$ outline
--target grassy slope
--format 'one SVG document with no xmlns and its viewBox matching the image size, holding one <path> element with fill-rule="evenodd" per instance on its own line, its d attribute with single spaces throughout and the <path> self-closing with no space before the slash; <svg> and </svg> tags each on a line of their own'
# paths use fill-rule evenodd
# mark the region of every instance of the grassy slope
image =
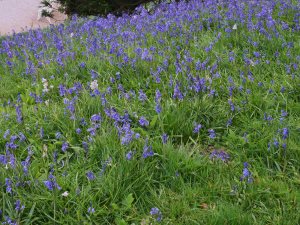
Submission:
<svg viewBox="0 0 300 225">
<path fill-rule="evenodd" d="M 3 215 L 7 215 L 23 224 L 125 224 L 155 221 L 149 214 L 151 207 L 159 207 L 163 216 L 162 224 L 297 224 L 300 220 L 299 165 L 300 157 L 299 130 L 300 126 L 299 115 L 299 67 L 290 73 L 286 72 L 286 65 L 297 62 L 296 57 L 300 51 L 299 32 L 294 34 L 290 31 L 280 31 L 280 37 L 268 40 L 263 35 L 239 25 L 237 30 L 229 34 L 215 27 L 191 33 L 184 29 L 183 36 L 171 38 L 168 34 L 160 33 L 156 36 L 148 35 L 141 47 L 156 47 L 151 63 L 137 57 L 135 68 L 127 64 L 119 68 L 115 65 L 124 59 L 113 55 L 114 63 L 109 63 L 109 53 L 103 51 L 96 55 L 82 56 L 85 40 L 90 35 L 83 33 L 82 38 L 74 37 L 71 45 L 69 35 L 60 37 L 66 44 L 72 46 L 76 55 L 74 60 L 68 59 L 64 61 L 65 67 L 59 67 L 55 61 L 36 70 L 35 80 L 22 74 L 26 65 L 15 57 L 16 64 L 11 73 L 6 67 L 0 67 L 0 101 L 5 105 L 8 99 L 15 103 L 19 92 L 22 100 L 23 123 L 16 123 L 14 106 L 0 106 L 0 111 L 11 116 L 0 116 L 1 131 L 0 145 L 4 155 L 7 140 L 2 137 L 7 128 L 13 134 L 24 133 L 27 138 L 15 152 L 18 166 L 14 169 L 0 165 L 1 201 Z M 104 107 L 115 107 L 120 114 L 129 113 L 133 130 L 142 136 L 128 145 L 122 145 L 112 120 L 105 116 Z M 83 86 L 76 102 L 76 120 L 70 120 L 57 86 L 62 83 L 70 88 L 77 82 L 82 82 Z M 99 112 L 104 119 L 86 154 L 81 144 L 82 140 L 87 141 L 90 116 Z M 112 95 L 106 94 L 107 105 L 102 105 L 100 96 L 91 97 L 89 86 L 91 68 L 99 73 L 98 82 L 100 92 L 104 92 L 109 85 L 112 89 Z M 188 89 L 187 71 L 190 67 L 190 74 L 205 78 L 208 91 L 196 93 Z M 49 107 L 44 102 L 36 105 L 29 93 L 42 94 L 42 77 L 55 87 L 43 96 L 44 101 L 49 99 Z M 42 182 L 48 179 L 50 165 L 54 165 L 54 174 L 62 190 L 49 191 Z M 230 154 L 230 161 L 225 163 L 220 160 L 210 160 L 209 155 L 212 148 L 223 149 Z M 161 82 L 157 84 L 149 72 L 162 64 L 169 56 L 169 66 L 160 74 Z M 254 179 L 253 183 L 240 182 L 244 162 L 248 162 Z M 33 151 L 28 176 L 24 175 L 20 162 L 26 158 L 28 145 Z M 185 96 L 183 101 L 172 98 L 175 80 L 181 81 L 180 87 Z M 162 92 L 162 113 L 156 114 L 154 102 L 156 88 Z M 182 63 L 183 72 L 176 73 L 174 63 L 179 53 L 181 62 L 189 55 L 194 61 Z M 259 65 L 245 65 L 244 55 L 255 60 L 253 54 L 256 50 L 261 53 Z M 156 154 L 145 159 L 141 157 L 146 138 Z M 198 59 L 202 62 L 209 57 L 208 68 L 197 72 L 195 64 Z M 128 94 L 132 89 L 137 94 L 128 100 L 118 88 L 120 83 Z M 13 181 L 13 194 L 7 193 L 5 181 L 9 176 Z M 138 119 L 143 115 L 151 122 L 147 128 L 140 127 Z M 16 212 L 14 204 L 19 198 L 26 208 L 21 212 Z M 147 94 L 148 99 L 143 103 L 137 98 L 140 88 Z M 282 144 L 287 143 L 287 149 L 277 148 L 273 145 L 274 137 Z M 203 127 L 198 134 L 193 133 L 194 122 L 201 123 Z M 287 140 L 282 139 L 281 130 L 287 126 L 290 134 Z M 95 180 L 89 181 L 85 176 L 89 170 L 98 175 Z M 215 77 L 209 70 L 216 63 L 220 77 Z M 61 151 L 61 145 L 66 139 L 70 146 L 66 153 Z M 286 53 L 290 49 L 282 45 L 289 42 L 294 42 L 289 58 Z M 208 138 L 208 129 L 214 129 L 217 135 L 215 139 Z M 125 49 L 129 56 L 135 57 L 133 45 Z M 170 140 L 163 145 L 160 136 L 166 132 Z M 233 82 L 236 87 L 231 98 L 227 92 Z M 127 160 L 125 154 L 131 150 L 136 152 L 131 160 Z M 281 110 L 288 111 L 288 116 L 280 123 Z M 112 159 L 101 176 L 101 169 L 108 158 Z M 15 187 L 18 181 L 29 181 L 30 185 Z M 213 40 L 217 40 L 210 52 L 204 50 Z M 121 78 L 113 83 L 109 81 L 119 71 Z M 229 51 L 235 52 L 235 60 L 230 62 L 228 56 Z M 236 110 L 231 112 L 228 98 L 234 102 Z M 61 141 L 54 138 L 57 131 L 63 134 Z M 264 120 L 264 114 L 273 116 L 272 122 Z M 85 118 L 88 126 L 80 126 L 80 118 Z M 217 96 L 209 96 L 209 90 L 216 90 Z M 53 162 L 54 151 L 58 152 L 57 162 Z M 87 212 L 90 206 L 96 210 L 92 215 Z M 40 137 L 40 128 L 44 128 L 44 138 Z M 46 52 L 56 51 L 51 44 Z M 83 128 L 80 135 L 74 131 L 79 127 Z M 60 195 L 65 191 L 69 192 L 68 198 Z M 249 70 L 253 73 L 254 81 L 247 74 Z M 171 74 L 174 81 L 173 86 L 169 86 Z M 158 54 L 159 49 L 164 49 L 163 57 Z M 232 126 L 225 125 L 231 117 Z M 45 42 L 51 42 L 50 38 L 44 36 Z M 85 61 L 85 69 L 78 65 Z M 274 57 L 276 50 L 280 53 L 278 57 Z M 164 39 L 164 44 L 159 43 L 158 39 Z M 65 97 L 72 100 L 73 94 Z M 36 62 L 32 53 L 30 59 Z M 221 37 L 215 39 L 220 31 Z M 190 42 L 184 41 L 191 36 Z M 242 84 L 243 90 L 237 91 Z M 281 93 L 282 85 L 286 90 Z M 244 72 L 244 81 L 240 73 Z M 268 151 L 268 142 L 272 145 Z M 253 46 L 254 40 L 259 45 Z"/>
</svg>

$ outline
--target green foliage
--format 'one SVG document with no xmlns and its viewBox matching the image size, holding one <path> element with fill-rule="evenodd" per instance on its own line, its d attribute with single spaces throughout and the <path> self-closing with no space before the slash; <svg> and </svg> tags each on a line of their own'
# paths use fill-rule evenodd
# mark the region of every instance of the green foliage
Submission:
<svg viewBox="0 0 300 225">
<path fill-rule="evenodd" d="M 105 16 L 109 14 L 120 15 L 123 13 L 132 13 L 138 5 L 145 4 L 151 2 L 155 2 L 155 5 L 161 1 L 159 0 L 104 0 L 53 0 L 60 5 L 59 10 L 60 11 L 68 15 L 76 14 L 80 16 L 98 16 L 100 15 Z M 42 5 L 52 7 L 48 0 L 42 0 Z M 44 12 L 45 17 L 52 14 Z"/>
<path fill-rule="evenodd" d="M 13 41 L 13 37 L 8 37 L 12 57 L 6 57 L 5 50 L 0 56 L 1 65 L 0 72 L 0 155 L 6 155 L 6 144 L 12 140 L 4 137 L 5 131 L 10 130 L 10 135 L 19 135 L 22 131 L 27 137 L 15 150 L 16 166 L 0 164 L 0 224 L 8 216 L 19 224 L 91 224 L 142 225 L 158 224 L 157 220 L 148 212 L 154 207 L 160 208 L 163 218 L 161 224 L 196 225 L 200 224 L 257 225 L 282 225 L 299 224 L 300 218 L 300 156 L 299 152 L 300 110 L 299 68 L 294 71 L 294 76 L 286 71 L 286 66 L 295 60 L 300 51 L 299 32 L 293 35 L 290 31 L 281 31 L 280 36 L 268 39 L 257 31 L 250 30 L 244 25 L 239 25 L 238 30 L 228 33 L 214 24 L 201 30 L 190 30 L 188 14 L 183 19 L 171 24 L 168 32 L 146 33 L 142 39 L 135 39 L 129 44 L 126 34 L 117 36 L 121 54 L 117 55 L 107 53 L 113 48 L 113 38 L 118 29 L 100 31 L 93 27 L 81 26 L 81 20 L 47 30 L 15 35 L 17 40 Z M 132 130 L 141 136 L 127 145 L 122 145 L 114 121 L 106 116 L 105 109 L 113 107 L 122 116 L 126 111 L 130 117 Z M 201 77 L 216 94 L 212 96 L 209 90 L 196 93 L 188 87 L 188 75 Z M 100 113 L 103 119 L 96 135 L 91 137 L 88 130 L 92 125 L 91 116 Z M 49 191 L 44 184 L 52 170 L 61 190 Z M 245 65 L 244 57 L 252 58 L 253 50 L 264 53 L 258 65 Z M 243 162 L 249 162 L 249 169 L 253 176 L 253 182 L 249 183 L 240 179 L 243 172 Z M 223 150 L 231 156 L 227 162 L 210 157 L 213 149 Z M 76 98 L 75 110 L 76 119 L 71 119 L 64 99 Z M 173 98 L 175 79 L 181 82 L 181 90 L 186 94 L 183 100 Z M 140 49 L 150 49 L 155 57 L 150 61 L 142 60 L 136 52 Z M 105 93 L 107 103 L 102 104 L 102 95 L 93 95 L 90 85 L 96 79 L 101 93 Z M 28 170 L 28 174 L 24 175 L 22 162 L 26 160 L 29 146 L 33 153 Z M 160 74 L 160 84 L 150 73 L 155 69 L 163 66 L 166 59 L 169 64 Z M 23 122 L 17 124 L 14 104 L 19 101 L 22 108 Z M 145 140 L 153 147 L 154 155 L 147 158 L 142 157 Z M 139 34 L 150 27 L 139 30 L 128 22 L 121 29 Z M 161 113 L 155 111 L 156 89 L 161 91 Z M 30 59 L 36 66 L 36 72 L 32 76 L 24 72 Z M 195 63 L 188 62 L 190 58 L 203 63 L 208 58 L 206 69 L 196 70 Z M 14 193 L 7 193 L 6 178 L 12 178 Z M 149 119 L 149 127 L 140 126 L 138 120 L 141 115 Z M 43 77 L 54 87 L 43 93 Z M 206 22 L 206 18 L 199 18 L 197 13 L 192 27 Z M 60 85 L 63 85 L 73 93 L 60 96 Z M 15 211 L 16 199 L 26 206 L 22 211 Z M 182 61 L 183 71 L 175 73 L 176 61 Z M 282 144 L 287 143 L 287 148 L 273 146 L 274 137 Z M 134 66 L 125 63 L 125 52 L 135 62 Z M 89 52 L 93 43 L 102 46 L 93 54 Z M 142 89 L 148 98 L 142 102 L 137 95 Z M 281 138 L 283 127 L 289 127 L 288 138 Z M 73 88 L 79 81 L 83 87 L 77 94 Z M 216 130 L 216 138 L 209 138 L 208 129 Z M 288 57 L 286 43 L 295 43 Z M 217 62 L 219 75 L 209 72 Z M 86 174 L 91 171 L 97 174 L 95 179 L 88 179 Z M 194 131 L 195 123 L 200 123 L 203 127 L 198 133 Z M 66 152 L 61 151 L 64 140 L 70 144 Z M 60 43 L 64 44 L 64 50 L 55 55 Z M 169 139 L 162 144 L 161 134 L 167 134 Z M 235 60 L 229 61 L 228 52 L 235 53 Z M 58 57 L 67 55 L 63 60 L 64 66 L 59 65 Z M 87 152 L 81 142 L 86 141 L 90 139 Z M 234 102 L 236 110 L 230 110 L 229 99 Z M 135 152 L 130 160 L 125 157 L 129 151 Z M 231 85 L 235 87 L 233 95 L 227 94 Z M 210 51 L 204 51 L 211 42 L 215 42 Z M 246 75 L 249 70 L 253 73 L 254 81 Z M 41 96 L 42 101 L 37 103 L 34 94 Z M 8 59 L 14 63 L 12 68 L 7 67 Z M 95 78 L 91 78 L 91 70 L 99 75 Z M 272 115 L 272 120 L 263 119 L 265 115 Z M 56 132 L 61 132 L 62 138 L 56 138 Z M 80 124 L 83 117 L 88 125 Z M 279 57 L 273 57 L 276 51 L 280 52 Z M 283 109 L 288 115 L 281 118 Z M 228 119 L 232 119 L 232 123 L 227 125 Z M 41 126 L 45 137 L 41 137 Z M 287 90 L 280 92 L 283 85 Z M 110 41 L 103 42 L 103 36 Z M 77 128 L 81 128 L 81 133 L 77 133 Z M 219 40 L 214 41 L 220 32 Z M 164 22 L 165 17 L 160 18 Z"/>
</svg>

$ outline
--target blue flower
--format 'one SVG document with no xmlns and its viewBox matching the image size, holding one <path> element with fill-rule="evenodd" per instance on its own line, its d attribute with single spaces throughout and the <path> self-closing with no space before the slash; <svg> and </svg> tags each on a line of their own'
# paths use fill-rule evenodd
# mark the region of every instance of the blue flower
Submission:
<svg viewBox="0 0 300 225">
<path fill-rule="evenodd" d="M 150 215 L 154 216 L 159 223 L 162 219 L 162 214 L 160 210 L 156 207 L 152 207 L 154 208 L 151 208 L 150 213 Z"/>
<path fill-rule="evenodd" d="M 200 124 L 195 124 L 194 127 L 193 133 L 199 133 L 199 132 L 202 127 L 202 125 Z"/>
<path fill-rule="evenodd" d="M 15 108 L 17 117 L 17 121 L 18 123 L 22 123 L 23 119 L 23 118 L 20 105 L 16 105 Z"/>
<path fill-rule="evenodd" d="M 87 177 L 89 181 L 94 180 L 96 178 L 93 172 L 91 171 L 90 171 L 86 173 L 86 177 Z"/>
<path fill-rule="evenodd" d="M 174 88 L 173 98 L 176 99 L 176 98 L 180 100 L 183 100 L 183 95 L 180 90 L 179 85 L 177 82 Z"/>
<path fill-rule="evenodd" d="M 131 160 L 134 154 L 132 151 L 129 151 L 126 155 L 126 159 L 129 160 Z"/>
<path fill-rule="evenodd" d="M 101 116 L 99 114 L 95 114 L 91 116 L 91 121 L 93 122 L 97 122 L 101 121 Z"/>
<path fill-rule="evenodd" d="M 79 128 L 77 128 L 76 131 L 77 134 L 80 134 L 82 130 Z"/>
<path fill-rule="evenodd" d="M 150 157 L 154 155 L 154 153 L 152 149 L 152 148 L 151 144 L 149 147 L 147 144 L 147 140 L 145 144 L 146 145 L 144 145 L 142 157 L 145 158 Z"/>
<path fill-rule="evenodd" d="M 288 128 L 283 128 L 282 131 L 282 137 L 284 140 L 288 138 L 289 132 Z"/>
<path fill-rule="evenodd" d="M 18 199 L 15 203 L 15 210 L 18 212 L 22 211 L 25 207 L 24 205 L 21 205 L 21 201 L 19 200 Z"/>
<path fill-rule="evenodd" d="M 160 104 L 158 103 L 156 103 L 155 110 L 158 114 L 160 114 L 162 110 L 162 108 Z"/>
<path fill-rule="evenodd" d="M 63 142 L 62 147 L 63 148 L 61 148 L 63 152 L 67 152 L 65 151 L 67 150 L 69 146 L 68 142 Z"/>
<path fill-rule="evenodd" d="M 11 179 L 7 178 L 5 178 L 6 192 L 8 193 L 12 193 L 12 183 Z"/>
<path fill-rule="evenodd" d="M 87 211 L 89 214 L 94 214 L 95 213 L 95 209 L 93 207 L 89 207 Z"/>
<path fill-rule="evenodd" d="M 57 184 L 55 176 L 51 173 L 50 173 L 48 177 L 48 180 L 44 181 L 43 182 L 47 189 L 51 191 L 55 190 L 53 189 L 61 190 L 61 187 Z"/>
<path fill-rule="evenodd" d="M 146 127 L 149 125 L 149 121 L 144 117 L 142 117 L 144 116 L 140 117 L 139 122 L 140 125 Z"/>
<path fill-rule="evenodd" d="M 216 134 L 214 130 L 212 129 L 210 129 L 208 130 L 209 134 L 209 138 L 213 139 L 216 138 Z"/>
<path fill-rule="evenodd" d="M 242 173 L 242 175 L 240 179 L 242 181 L 246 180 L 248 183 L 252 183 L 253 182 L 253 178 L 252 174 L 249 170 L 249 168 L 248 170 L 249 164 L 246 162 L 244 162 L 244 167 Z"/>
<path fill-rule="evenodd" d="M 9 134 L 10 136 L 10 131 L 11 130 L 7 129 L 4 134 L 3 137 L 5 140 Z"/>
<path fill-rule="evenodd" d="M 59 132 L 56 132 L 55 137 L 58 141 L 62 136 L 63 135 Z"/>
<path fill-rule="evenodd" d="M 213 151 L 212 151 L 209 157 L 212 160 L 216 158 L 216 159 L 220 159 L 224 162 L 230 161 L 229 160 L 230 158 L 229 154 L 222 150 L 218 151 L 219 150 L 215 150 Z"/>
<path fill-rule="evenodd" d="M 155 96 L 155 101 L 156 103 L 160 102 L 162 96 L 159 90 L 160 89 L 156 89 Z"/>
<path fill-rule="evenodd" d="M 165 144 L 166 144 L 168 140 L 168 136 L 165 132 L 164 135 L 163 133 L 161 137 L 162 139 L 162 143 Z"/>
<path fill-rule="evenodd" d="M 147 100 L 147 97 L 145 93 L 141 90 L 139 90 L 139 100 L 143 102 Z"/>
</svg>

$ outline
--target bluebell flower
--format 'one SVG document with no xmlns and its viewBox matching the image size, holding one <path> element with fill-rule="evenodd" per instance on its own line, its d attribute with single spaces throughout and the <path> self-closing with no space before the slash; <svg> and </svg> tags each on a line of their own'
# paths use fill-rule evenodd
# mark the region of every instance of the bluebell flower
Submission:
<svg viewBox="0 0 300 225">
<path fill-rule="evenodd" d="M 147 96 L 146 95 L 143 91 L 144 90 L 139 90 L 139 100 L 143 102 L 147 100 Z"/>
<path fill-rule="evenodd" d="M 273 119 L 274 118 L 270 115 L 266 115 L 268 114 L 264 113 L 264 120 L 268 121 L 272 121 Z"/>
<path fill-rule="evenodd" d="M 43 139 L 44 137 L 44 130 L 42 126 L 40 129 L 40 138 Z"/>
<path fill-rule="evenodd" d="M 210 129 L 208 130 L 209 134 L 209 138 L 213 139 L 216 138 L 216 134 L 214 130 L 212 129 Z"/>
<path fill-rule="evenodd" d="M 10 141 L 6 143 L 6 148 L 7 150 L 12 149 L 17 149 L 18 147 L 18 146 L 15 142 L 18 138 L 18 136 L 14 135 L 13 134 L 10 138 Z"/>
<path fill-rule="evenodd" d="M 145 158 L 150 157 L 154 155 L 154 153 L 152 149 L 152 146 L 147 143 L 148 142 L 146 139 L 146 142 L 143 148 L 143 152 L 142 157 Z"/>
<path fill-rule="evenodd" d="M 228 103 L 230 106 L 230 108 L 232 112 L 235 111 L 235 107 L 231 99 L 230 100 L 229 98 Z"/>
<path fill-rule="evenodd" d="M 59 92 L 60 96 L 65 96 L 67 94 L 67 90 L 65 86 L 61 84 L 59 86 Z"/>
<path fill-rule="evenodd" d="M 110 157 L 102 163 L 102 167 L 100 171 L 99 175 L 102 176 L 106 170 L 107 166 L 110 166 L 112 162 L 112 158 Z"/>
<path fill-rule="evenodd" d="M 165 144 L 167 143 L 168 139 L 168 135 L 165 133 L 163 133 L 161 137 L 162 139 L 162 143 Z"/>
<path fill-rule="evenodd" d="M 162 110 L 162 108 L 160 104 L 158 103 L 156 103 L 155 110 L 158 114 L 160 114 Z"/>
<path fill-rule="evenodd" d="M 95 114 L 91 116 L 91 121 L 93 122 L 97 122 L 101 121 L 101 116 L 99 114 Z"/>
<path fill-rule="evenodd" d="M 46 187 L 48 190 L 53 191 L 54 189 L 61 190 L 61 188 L 56 181 L 56 178 L 55 177 L 51 172 L 48 177 L 48 180 L 44 181 L 43 182 Z"/>
<path fill-rule="evenodd" d="M 154 216 L 159 223 L 162 219 L 162 214 L 160 210 L 156 207 L 152 207 L 154 208 L 151 208 L 150 213 L 150 215 Z"/>
<path fill-rule="evenodd" d="M 126 159 L 129 160 L 131 160 L 133 156 L 134 153 L 131 151 L 129 151 L 126 155 Z"/>
<path fill-rule="evenodd" d="M 285 110 L 281 110 L 281 115 L 282 117 L 286 117 L 288 114 Z"/>
<path fill-rule="evenodd" d="M 25 135 L 21 132 L 19 132 L 18 136 L 19 134 L 19 138 L 20 142 L 24 142 L 26 139 Z"/>
<path fill-rule="evenodd" d="M 289 132 L 288 128 L 283 128 L 282 131 L 282 137 L 284 140 L 288 138 Z"/>
<path fill-rule="evenodd" d="M 1 223 L 3 224 L 1 225 L 18 225 L 17 221 L 12 220 L 9 216 L 5 216 L 5 221 Z"/>
<path fill-rule="evenodd" d="M 95 212 L 95 210 L 92 206 L 88 208 L 87 212 L 90 214 L 94 214 Z"/>
<path fill-rule="evenodd" d="M 228 127 L 232 125 L 232 118 L 229 118 L 227 121 L 226 126 Z"/>
<path fill-rule="evenodd" d="M 76 131 L 77 134 L 79 134 L 83 131 L 79 128 L 77 128 Z"/>
<path fill-rule="evenodd" d="M 6 165 L 7 163 L 7 157 L 4 155 L 0 155 L 0 162 L 2 165 Z"/>
<path fill-rule="evenodd" d="M 5 182 L 6 190 L 7 193 L 12 193 L 12 182 L 10 178 L 5 178 Z"/>
<path fill-rule="evenodd" d="M 225 162 L 229 161 L 230 157 L 229 154 L 222 150 L 216 150 L 212 151 L 209 157 L 211 160 L 216 159 L 220 159 L 224 162 Z"/>
<path fill-rule="evenodd" d="M 273 140 L 273 144 L 277 149 L 279 147 L 279 143 L 277 139 L 275 137 Z"/>
<path fill-rule="evenodd" d="M 252 183 L 253 181 L 252 173 L 250 172 L 248 168 L 249 166 L 250 165 L 246 162 L 244 162 L 244 167 L 242 173 L 242 175 L 240 179 L 242 181 L 246 180 L 248 183 Z"/>
<path fill-rule="evenodd" d="M 156 103 L 160 102 L 162 96 L 160 91 L 158 90 L 160 89 L 156 89 L 155 95 L 155 99 Z"/>
<path fill-rule="evenodd" d="M 22 205 L 20 200 L 17 200 L 15 203 L 15 210 L 18 212 L 22 211 L 25 207 L 26 206 Z"/>
<path fill-rule="evenodd" d="M 91 127 L 86 130 L 90 133 L 91 136 L 96 136 L 96 134 L 97 128 L 95 127 Z"/>
<path fill-rule="evenodd" d="M 17 120 L 18 123 L 22 123 L 23 119 L 23 118 L 20 105 L 16 105 L 15 108 L 16 112 Z"/>
<path fill-rule="evenodd" d="M 92 171 L 88 171 L 86 174 L 87 179 L 90 181 L 95 179 L 96 178 L 93 172 Z"/>
<path fill-rule="evenodd" d="M 87 142 L 83 141 L 82 144 L 82 146 L 86 153 L 87 151 L 88 153 L 88 149 L 89 147 Z"/>
<path fill-rule="evenodd" d="M 83 68 L 87 67 L 86 66 L 85 62 L 81 62 L 79 65 L 79 67 Z"/>
<path fill-rule="evenodd" d="M 140 125 L 146 127 L 149 125 L 149 121 L 143 116 L 141 118 L 140 116 L 139 123 Z"/>
<path fill-rule="evenodd" d="M 87 124 L 84 118 L 81 118 L 80 121 L 80 125 L 82 126 L 86 126 Z"/>
<path fill-rule="evenodd" d="M 200 124 L 196 124 L 195 122 L 193 133 L 199 133 L 199 132 L 202 127 L 202 125 Z"/>
<path fill-rule="evenodd" d="M 180 90 L 179 88 L 179 84 L 177 82 L 174 88 L 173 98 L 176 99 L 183 100 L 183 95 Z"/>
<path fill-rule="evenodd" d="M 3 137 L 5 140 L 9 134 L 10 136 L 10 131 L 11 130 L 7 129 L 4 134 Z"/>
<path fill-rule="evenodd" d="M 62 136 L 63 135 L 59 132 L 56 132 L 55 137 L 58 141 Z"/>
<path fill-rule="evenodd" d="M 28 168 L 30 164 L 31 155 L 29 153 L 28 155 L 25 160 L 26 161 L 22 161 L 21 163 L 23 170 L 24 174 L 27 175 L 28 175 Z"/>
<path fill-rule="evenodd" d="M 62 147 L 63 148 L 61 148 L 63 152 L 67 152 L 66 151 L 69 147 L 69 146 L 68 142 L 64 141 L 66 142 L 63 142 Z"/>
<path fill-rule="evenodd" d="M 286 149 L 287 148 L 287 144 L 285 143 L 283 143 L 282 146 L 283 149 Z"/>
</svg>

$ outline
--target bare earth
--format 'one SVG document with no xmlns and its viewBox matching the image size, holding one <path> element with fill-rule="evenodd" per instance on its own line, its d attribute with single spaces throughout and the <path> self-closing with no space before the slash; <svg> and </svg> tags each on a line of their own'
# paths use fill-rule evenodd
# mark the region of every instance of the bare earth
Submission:
<svg viewBox="0 0 300 225">
<path fill-rule="evenodd" d="M 25 31 L 32 28 L 37 28 L 41 27 L 42 28 L 49 26 L 49 23 L 46 18 L 42 18 L 39 22 L 37 19 L 38 12 L 41 0 L 0 0 L 0 35 L 12 34 L 13 30 L 16 32 L 20 32 Z M 50 19 L 52 24 L 57 24 L 62 22 L 66 19 L 66 15 L 56 12 L 54 14 L 54 19 Z"/>
</svg>

